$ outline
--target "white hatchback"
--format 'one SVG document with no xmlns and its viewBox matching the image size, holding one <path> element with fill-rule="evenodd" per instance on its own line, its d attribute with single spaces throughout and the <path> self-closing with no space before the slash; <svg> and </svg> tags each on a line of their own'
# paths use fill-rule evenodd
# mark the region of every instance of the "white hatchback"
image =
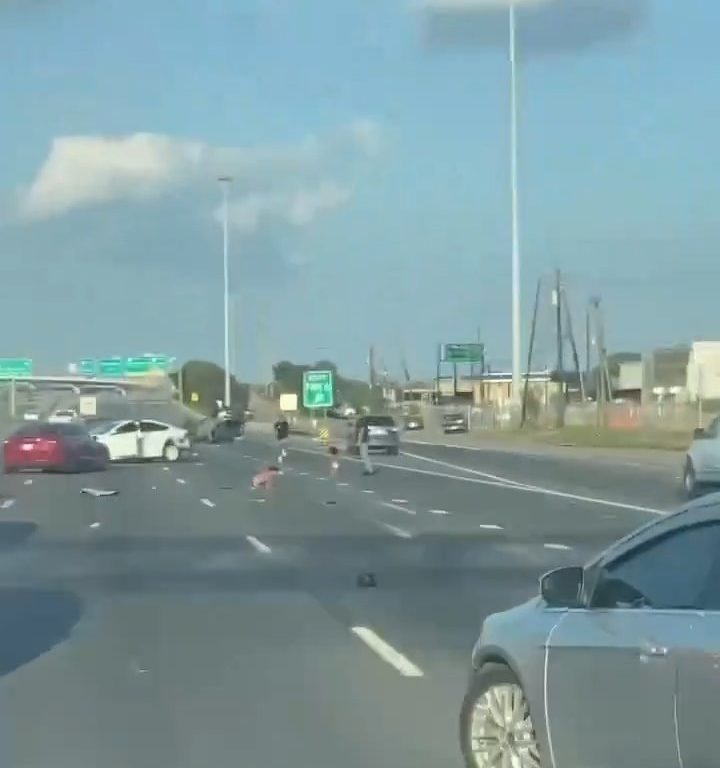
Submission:
<svg viewBox="0 0 720 768">
<path fill-rule="evenodd" d="M 48 421 L 50 423 L 72 423 L 78 419 L 77 412 L 73 409 L 60 409 L 55 411 L 49 416 Z"/>
<path fill-rule="evenodd" d="M 95 440 L 108 448 L 110 460 L 115 461 L 134 459 L 162 459 L 169 462 L 177 461 L 191 446 L 188 431 L 160 421 L 146 419 L 144 420 L 123 420 L 99 423 L 90 427 L 90 432 Z"/>
</svg>

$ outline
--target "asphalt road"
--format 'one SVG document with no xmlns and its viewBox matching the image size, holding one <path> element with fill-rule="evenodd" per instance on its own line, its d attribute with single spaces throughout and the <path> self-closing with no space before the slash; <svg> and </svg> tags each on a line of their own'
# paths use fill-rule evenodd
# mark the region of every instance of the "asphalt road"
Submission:
<svg viewBox="0 0 720 768">
<path fill-rule="evenodd" d="M 587 467 L 530 463 L 505 454 L 504 459 L 415 446 L 410 455 L 378 460 L 379 474 L 363 478 L 359 462 L 343 458 L 337 477 L 330 477 L 330 459 L 308 440 L 292 439 L 277 486 L 267 492 L 250 490 L 251 475 L 278 458 L 273 438 L 252 432 L 232 445 L 198 446 L 193 457 L 176 464 L 124 465 L 91 475 L 17 475 L 0 477 L 0 753 L 4 765 L 64 768 L 196 768 L 201 765 L 271 768 L 367 768 L 370 764 L 406 768 L 458 766 L 457 716 L 467 677 L 470 651 L 483 617 L 533 595 L 538 574 L 558 565 L 584 561 L 609 542 L 674 505 L 662 497 L 663 477 Z M 97 499 L 81 493 L 83 486 L 117 491 L 117 495 Z M 357 587 L 357 576 L 370 571 L 377 577 L 375 589 Z"/>
</svg>

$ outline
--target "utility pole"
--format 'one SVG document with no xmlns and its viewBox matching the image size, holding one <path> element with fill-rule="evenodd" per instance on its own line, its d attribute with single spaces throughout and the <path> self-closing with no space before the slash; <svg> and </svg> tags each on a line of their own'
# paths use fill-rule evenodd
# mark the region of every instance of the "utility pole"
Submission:
<svg viewBox="0 0 720 768">
<path fill-rule="evenodd" d="M 553 298 L 553 302 L 555 306 L 556 338 L 557 352 L 556 371 L 559 387 L 557 402 L 557 421 L 556 426 L 560 429 L 564 424 L 565 395 L 563 348 L 561 280 L 561 274 L 559 268 L 555 274 L 555 288 Z"/>
<path fill-rule="evenodd" d="M 228 194 L 229 186 L 232 180 L 231 176 L 221 176 L 218 180 L 222 186 L 223 196 L 222 216 L 223 226 L 223 259 L 224 333 L 224 391 L 225 407 L 230 410 L 231 404 L 230 349 L 230 324 L 229 267 L 228 200 Z"/>
<path fill-rule="evenodd" d="M 540 296 L 541 290 L 542 278 L 539 278 L 537 285 L 535 297 L 533 314 L 529 344 L 526 375 L 524 383 L 520 426 L 523 427 L 525 423 L 527 415 L 527 403 L 528 397 L 529 381 L 532 365 L 532 359 L 534 347 Z"/>
<path fill-rule="evenodd" d="M 604 332 L 604 324 L 601 307 L 601 299 L 597 296 L 591 297 L 591 303 L 594 308 L 597 352 L 597 426 L 601 427 L 605 427 L 605 408 L 606 400 L 609 395 L 606 391 L 607 387 L 605 351 Z"/>
<path fill-rule="evenodd" d="M 585 403 L 585 388 L 583 380 L 583 376 L 581 371 L 579 357 L 574 335 L 572 325 L 571 314 L 566 290 L 563 290 L 562 301 L 565 312 L 565 318 L 567 329 L 567 334 L 570 341 L 574 365 L 579 384 L 582 402 Z"/>
</svg>

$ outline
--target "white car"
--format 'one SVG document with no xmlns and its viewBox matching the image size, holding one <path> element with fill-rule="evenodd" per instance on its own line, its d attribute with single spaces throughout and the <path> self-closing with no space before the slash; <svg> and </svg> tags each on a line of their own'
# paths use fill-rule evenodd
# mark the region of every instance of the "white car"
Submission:
<svg viewBox="0 0 720 768">
<path fill-rule="evenodd" d="M 75 410 L 71 409 L 58 409 L 51 414 L 48 419 L 48 423 L 71 423 L 77 420 L 77 414 Z"/>
<path fill-rule="evenodd" d="M 131 459 L 162 459 L 169 462 L 177 461 L 191 447 L 188 431 L 160 421 L 147 419 L 143 420 L 120 420 L 96 423 L 90 427 L 90 432 L 95 440 L 108 448 L 110 460 L 115 461 Z"/>
</svg>

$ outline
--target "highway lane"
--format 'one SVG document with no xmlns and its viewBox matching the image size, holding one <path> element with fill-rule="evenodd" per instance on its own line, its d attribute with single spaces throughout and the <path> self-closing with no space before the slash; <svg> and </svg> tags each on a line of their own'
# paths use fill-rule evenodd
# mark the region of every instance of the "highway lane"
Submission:
<svg viewBox="0 0 720 768">
<path fill-rule="evenodd" d="M 189 460 L 175 464 L 124 465 L 91 475 L 21 475 L 0 477 L 0 607 L 7 630 L 0 642 L 0 750 L 9 765 L 188 767 L 211 763 L 269 767 L 279 766 L 458 766 L 457 714 L 467 675 L 469 653 L 483 615 L 512 605 L 535 592 L 539 572 L 582 558 L 651 515 L 477 482 L 467 476 L 384 468 L 377 476 L 363 478 L 358 462 L 343 461 L 338 478 L 330 478 L 327 456 L 291 449 L 276 487 L 267 492 L 249 490 L 252 474 L 277 457 L 273 441 L 253 436 L 230 445 L 199 446 Z M 118 495 L 98 499 L 81 494 L 82 487 L 118 490 Z M 357 588 L 357 575 L 368 571 L 377 575 L 376 589 Z M 400 458 L 417 469 L 421 462 Z"/>
</svg>

